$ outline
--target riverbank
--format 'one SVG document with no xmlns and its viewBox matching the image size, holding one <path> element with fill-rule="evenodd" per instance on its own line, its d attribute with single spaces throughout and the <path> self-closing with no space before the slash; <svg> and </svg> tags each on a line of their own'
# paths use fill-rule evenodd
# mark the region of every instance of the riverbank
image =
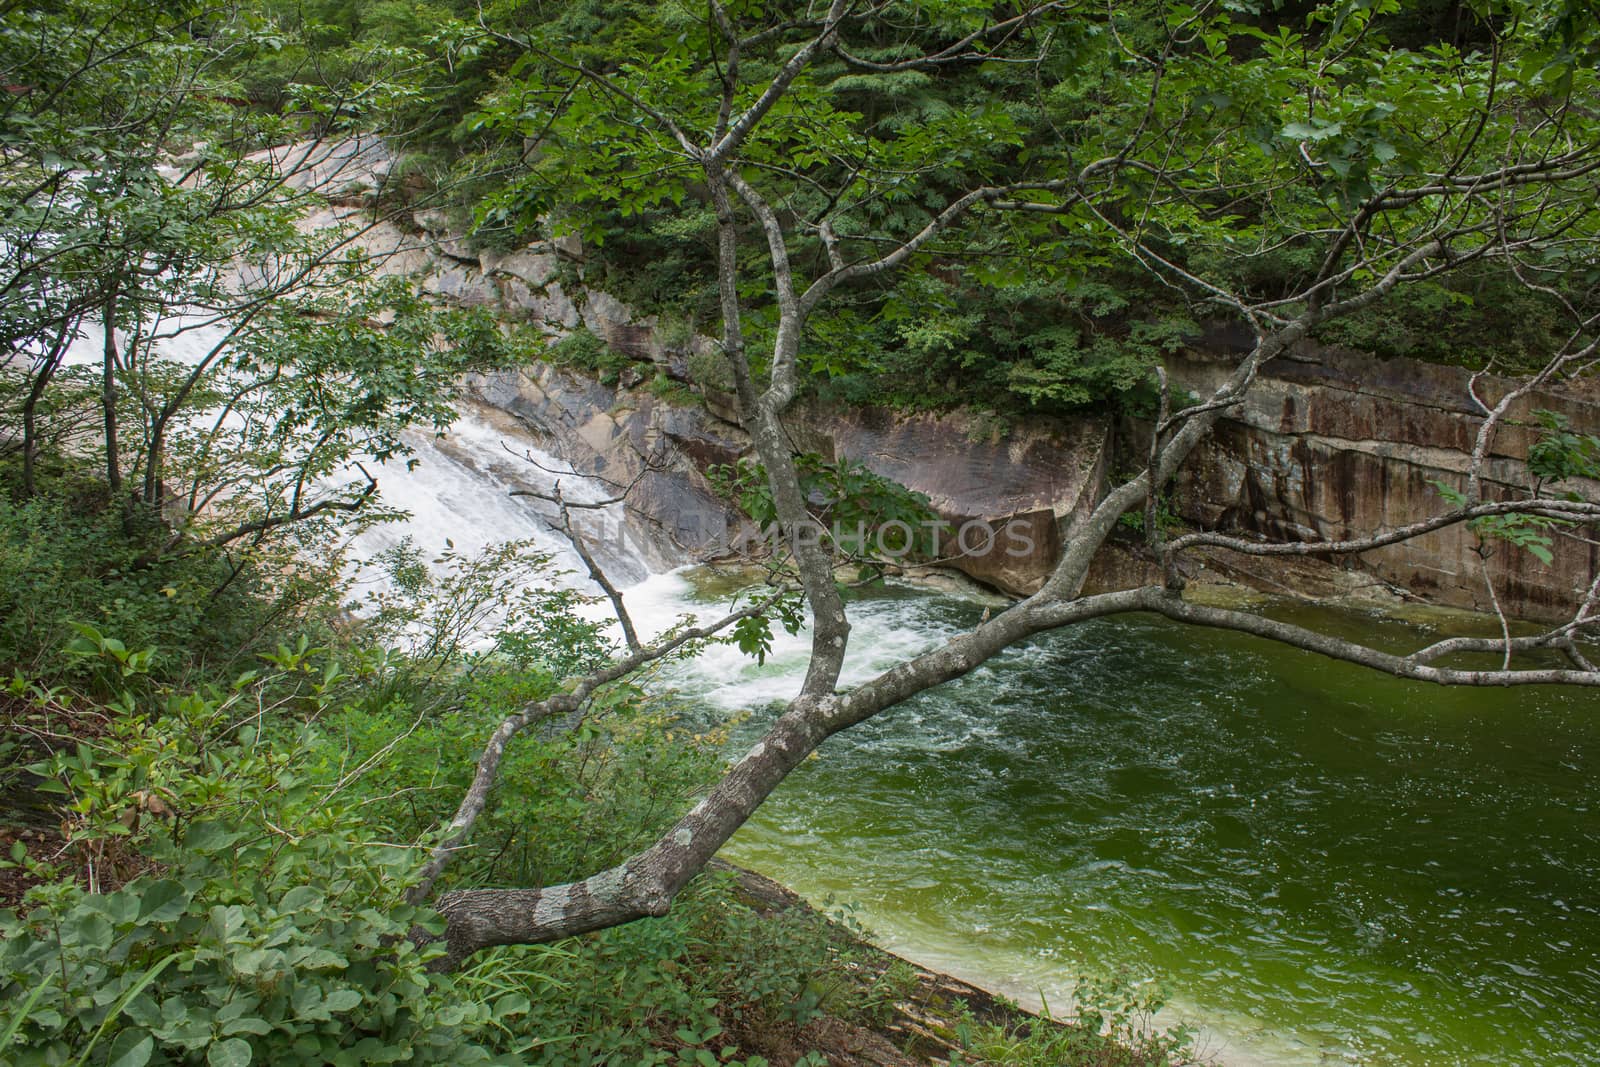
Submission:
<svg viewBox="0 0 1600 1067">
<path fill-rule="evenodd" d="M 926 1064 L 991 1063 L 1023 1067 L 1050 1063 L 1055 1067 L 1075 1064 L 1132 1067 L 1147 1064 L 1199 1062 L 1221 1065 L 1221 1061 L 1206 1055 L 1196 1061 L 1176 1052 L 1179 1043 L 1155 1044 L 1164 1040 L 1147 1017 L 1111 1021 L 1110 1029 L 1126 1040 L 1121 1047 L 1111 1047 L 1097 1036 L 1027 1010 L 1009 996 L 898 955 L 862 936 L 863 931 L 825 913 L 788 888 L 755 871 L 717 861 L 712 868 L 733 878 L 737 898 L 769 919 L 796 910 L 829 927 L 834 937 L 849 949 L 855 980 L 872 992 L 866 1011 L 844 1018 L 829 1013 L 789 1032 L 778 1030 L 743 1037 L 747 1052 L 756 1051 L 778 1067 L 788 1067 L 813 1052 L 825 1056 L 830 1067 L 921 1067 Z M 1070 1049 L 1075 1042 L 1083 1054 L 1081 1058 L 1052 1060 L 1049 1055 Z M 1137 1049 L 1141 1035 L 1152 1043 Z"/>
<path fill-rule="evenodd" d="M 722 1040 L 746 1065 L 764 1061 L 774 1067 L 814 1064 L 819 1056 L 831 1067 L 923 1067 L 930 1064 L 995 1064 L 1004 1067 L 1159 1067 L 1192 1061 L 1168 1052 L 1177 1048 L 1113 1018 L 1106 1034 L 1041 1017 L 980 986 L 918 964 L 874 944 L 841 910 L 829 914 L 767 876 L 716 860 L 705 876 L 725 880 L 729 904 L 750 909 L 779 936 L 803 930 L 833 945 L 827 965 L 816 973 L 804 995 L 815 1003 L 799 1022 L 760 1012 L 750 1017 L 736 1008 L 724 1015 Z M 19 848 L 40 859 L 58 858 L 69 849 L 41 796 L 29 785 L 14 784 L 0 795 L 11 815 L 0 827 L 0 850 Z M 18 864 L 0 868 L 0 911 L 17 908 L 37 874 Z"/>
</svg>

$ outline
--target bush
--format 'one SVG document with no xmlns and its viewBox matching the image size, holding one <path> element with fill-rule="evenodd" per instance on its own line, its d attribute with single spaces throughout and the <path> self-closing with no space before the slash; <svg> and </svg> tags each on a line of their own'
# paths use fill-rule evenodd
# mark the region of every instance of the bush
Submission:
<svg viewBox="0 0 1600 1067">
<path fill-rule="evenodd" d="M 599 1063 L 716 1065 L 744 1063 L 751 1067 L 766 1063 L 760 1053 L 797 1034 L 799 1027 L 817 1017 L 825 991 L 851 979 L 842 969 L 838 948 L 827 925 L 816 915 L 793 910 L 768 918 L 736 898 L 727 875 L 710 872 L 686 888 L 669 915 L 605 931 L 574 945 L 571 957 L 553 961 L 548 976 L 561 992 L 537 1003 L 525 1022 L 532 1032 L 561 1037 L 540 1045 L 532 1059 L 537 1064 L 564 1067 Z"/>
<path fill-rule="evenodd" d="M 579 327 L 550 344 L 547 350 L 548 358 L 557 365 L 575 368 L 595 375 L 602 384 L 616 385 L 622 372 L 633 363 L 629 358 L 611 349 L 604 340 L 585 327 Z"/>
<path fill-rule="evenodd" d="M 1189 1030 L 1183 1028 L 1167 1031 L 1156 1028 L 1153 1018 L 1165 1003 L 1159 988 L 1134 982 L 1125 972 L 1108 978 L 1080 977 L 1075 992 L 1076 1016 L 1062 1024 L 1047 1013 L 1039 1020 L 1023 1024 L 979 1024 L 969 1017 L 956 1028 L 963 1048 L 973 1057 L 969 1062 L 1020 1067 L 1171 1067 L 1194 1063 Z"/>
<path fill-rule="evenodd" d="M 229 554 L 219 551 L 155 556 L 150 538 L 129 532 L 119 509 L 108 508 L 104 490 L 90 479 L 69 475 L 34 499 L 17 503 L 0 489 L 0 673 L 21 672 L 48 684 L 87 682 L 85 661 L 60 657 L 60 650 L 78 635 L 77 624 L 87 624 L 136 648 L 155 647 L 150 673 L 157 678 L 228 676 L 239 661 L 310 625 L 331 606 L 335 560 L 288 562 L 294 543 L 285 544 L 276 554 L 245 549 Z"/>
<path fill-rule="evenodd" d="M 262 1063 L 468 1063 L 489 1061 L 492 1049 L 476 1038 L 518 1005 L 493 1005 L 456 996 L 452 979 L 426 973 L 427 957 L 404 938 L 416 923 L 438 929 L 438 917 L 403 904 L 402 894 L 415 858 L 411 850 L 385 843 L 357 802 L 306 776 L 306 755 L 317 743 L 315 727 L 274 737 L 263 715 L 241 718 L 246 709 L 281 716 L 312 696 L 282 676 L 262 681 L 246 676 L 227 696 L 171 695 L 160 708 L 126 709 L 101 745 L 81 745 L 34 768 L 65 796 L 71 824 L 69 855 L 88 871 L 87 883 L 41 867 L 16 846 L 10 860 L 53 878 L 29 891 L 25 916 L 0 912 L 0 1041 L 8 1062 L 19 1064 L 102 1063 L 120 1067 L 205 1062 L 216 1067 Z M 142 872 L 119 885 L 108 884 L 131 865 Z"/>
<path fill-rule="evenodd" d="M 455 975 L 432 975 L 406 935 L 417 925 L 438 932 L 438 916 L 403 902 L 419 853 L 407 845 L 454 808 L 488 724 L 549 688 L 549 676 L 486 669 L 457 677 L 458 712 L 415 721 L 408 698 L 362 699 L 393 667 L 374 657 L 348 669 L 303 642 L 272 654 L 273 670 L 244 676 L 218 694 L 166 690 L 114 705 L 107 734 L 31 767 L 64 802 L 70 845 L 60 868 L 45 867 L 16 846 L 6 866 L 26 866 L 37 879 L 24 915 L 0 914 L 0 1060 L 25 1064 L 474 1063 L 740 1063 L 742 1040 L 776 1025 L 795 1027 L 817 1014 L 834 952 L 826 926 L 802 914 L 767 920 L 734 899 L 724 877 L 707 877 L 689 888 L 671 914 L 559 946 L 496 950 Z M 715 746 L 678 733 L 666 712 L 618 686 L 583 725 L 556 736 L 523 738 L 506 763 L 507 782 L 477 834 L 496 847 L 460 860 L 453 874 L 475 883 L 550 884 L 614 861 L 665 826 L 717 760 Z M 139 677 L 151 657 L 102 637 L 104 657 Z M 58 695 L 17 684 L 13 697 L 43 703 Z"/>
<path fill-rule="evenodd" d="M 724 876 L 699 879 L 668 914 L 560 945 L 493 950 L 453 975 L 432 974 L 408 933 L 441 929 L 438 917 L 403 900 L 427 840 L 454 812 L 491 728 L 610 654 L 596 627 L 573 616 L 570 595 L 536 591 L 546 559 L 516 543 L 469 558 L 448 550 L 431 570 L 405 550 L 390 560 L 393 581 L 369 620 L 347 627 L 337 648 L 301 639 L 257 656 L 266 666 L 228 680 L 183 685 L 184 663 L 85 623 L 71 624 L 68 654 L 40 655 L 50 675 L 70 683 L 46 686 L 15 676 L 0 694 L 7 709 L 79 736 L 27 770 L 57 801 L 67 847 L 49 864 L 17 847 L 0 866 L 24 869 L 34 882 L 17 913 L 0 912 L 0 1062 L 24 1064 L 581 1063 L 609 1062 L 761 1067 L 768 1034 L 794 1035 L 825 1005 L 837 1011 L 871 1010 L 829 927 L 803 912 L 768 919 L 738 900 Z M 620 683 L 599 690 L 581 716 L 530 728 L 506 754 L 500 786 L 448 878 L 453 885 L 550 885 L 595 872 L 657 837 L 718 771 L 724 737 L 683 729 L 670 703 Z M 492 610 L 502 629 L 494 646 L 474 649 L 461 634 Z M 12 770 L 29 756 L 21 747 L 0 754 Z M 160 607 L 131 601 L 131 618 Z M 507 586 L 534 590 L 507 599 Z"/>
</svg>

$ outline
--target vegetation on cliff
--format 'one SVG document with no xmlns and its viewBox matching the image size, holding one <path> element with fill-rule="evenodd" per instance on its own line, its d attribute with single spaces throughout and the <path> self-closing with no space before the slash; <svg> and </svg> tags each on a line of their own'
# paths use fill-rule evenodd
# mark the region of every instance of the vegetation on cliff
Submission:
<svg viewBox="0 0 1600 1067">
<path fill-rule="evenodd" d="M 1200 6 L 1137 4 L 1086 13 L 1064 4 L 851 9 L 849 38 L 812 56 L 740 161 L 759 169 L 769 200 L 798 223 L 790 236 L 795 263 L 825 261 L 817 212 L 827 208 L 840 241 L 903 241 L 976 182 L 1042 181 L 1120 153 L 1131 136 L 1145 157 L 1118 169 L 1119 188 L 1101 190 L 1103 212 L 998 215 L 982 226 L 964 225 L 919 250 L 903 270 L 860 279 L 808 319 L 799 365 L 806 387 L 847 400 L 912 408 L 979 406 L 1002 416 L 1077 412 L 1107 402 L 1147 413 L 1154 403 L 1148 370 L 1163 354 L 1204 340 L 1226 314 L 1161 281 L 1115 246 L 1143 238 L 1171 265 L 1258 302 L 1292 299 L 1317 277 L 1324 253 L 1314 236 L 1390 178 L 1489 157 L 1520 94 L 1564 133 L 1582 118 L 1564 103 L 1566 66 L 1586 54 L 1582 5 L 1437 4 Z M 348 50 L 392 40 L 419 21 L 431 29 L 405 38 L 453 71 L 417 94 L 415 112 L 427 115 L 401 169 L 473 219 L 477 241 L 507 247 L 553 233 L 578 232 L 593 258 L 585 278 L 639 308 L 711 333 L 720 314 L 714 273 L 715 211 L 704 187 L 670 142 L 645 147 L 632 133 L 645 113 L 689 129 L 713 122 L 720 78 L 739 78 L 753 94 L 798 39 L 759 28 L 820 23 L 821 13 L 728 9 L 728 18 L 755 31 L 728 71 L 713 17 L 691 5 L 329 5 L 287 21 L 303 35 Z M 1591 302 L 1594 279 L 1577 264 L 1581 225 L 1564 253 L 1538 267 L 1540 291 L 1511 263 L 1484 257 L 1402 287 L 1383 303 L 1316 326 L 1312 335 L 1379 353 L 1518 372 L 1537 369 L 1569 330 L 1561 301 Z M 741 262 L 751 291 L 772 288 L 771 267 L 758 257 Z M 619 73 L 625 89 L 654 85 L 625 103 L 590 77 Z M 1180 158 L 1190 173 L 1180 189 L 1161 188 Z M 256 82 L 256 95 L 277 100 L 285 90 Z"/>
</svg>

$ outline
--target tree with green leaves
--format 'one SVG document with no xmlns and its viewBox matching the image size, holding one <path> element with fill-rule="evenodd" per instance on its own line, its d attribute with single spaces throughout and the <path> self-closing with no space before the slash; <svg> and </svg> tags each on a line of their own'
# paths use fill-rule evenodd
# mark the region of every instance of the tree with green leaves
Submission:
<svg viewBox="0 0 1600 1067">
<path fill-rule="evenodd" d="M 1485 0 L 1456 7 L 1467 28 L 1448 41 L 1411 26 L 1399 43 L 1387 36 L 1403 15 L 1397 2 L 1328 2 L 1277 14 L 1212 3 L 1103 8 L 1070 0 L 1012 5 L 874 0 L 785 5 L 688 1 L 625 11 L 600 26 L 581 3 L 533 26 L 485 22 L 482 30 L 521 55 L 478 119 L 519 143 L 517 171 L 481 214 L 488 225 L 547 226 L 600 241 L 625 219 L 670 217 L 708 258 L 718 337 L 811 620 L 811 658 L 802 688 L 756 744 L 656 843 L 617 865 L 565 885 L 435 890 L 489 800 L 506 747 L 528 725 L 578 708 L 595 687 L 682 645 L 636 645 L 616 664 L 505 720 L 479 758 L 477 778 L 411 894 L 448 917 L 446 967 L 490 945 L 542 942 L 661 913 L 779 782 L 826 739 L 975 668 L 1004 648 L 1046 631 L 1124 612 L 1154 612 L 1191 625 L 1233 629 L 1405 678 L 1455 685 L 1600 684 L 1582 646 L 1600 623 L 1600 578 L 1585 583 L 1569 621 L 1528 637 L 1444 641 L 1398 656 L 1340 637 L 1184 598 L 1178 560 L 1205 544 L 1256 555 L 1348 556 L 1470 521 L 1487 537 L 1537 527 L 1581 534 L 1600 521 L 1600 504 L 1542 481 L 1514 500 L 1495 499 L 1484 479 L 1486 456 L 1531 390 L 1591 371 L 1600 352 L 1592 252 L 1600 219 L 1599 26 L 1572 0 Z M 976 627 L 849 690 L 838 684 L 851 629 L 827 537 L 817 537 L 784 419 L 806 387 L 857 354 L 844 340 L 861 308 L 897 309 L 907 345 L 960 347 L 985 292 L 1055 281 L 1083 287 L 1115 270 L 1142 276 L 1191 322 L 1222 322 L 1252 338 L 1221 387 L 1191 402 L 1173 397 L 1150 350 L 1110 372 L 1146 384 L 1151 398 L 1142 469 L 1114 484 L 1066 535 L 1063 556 L 1041 589 Z M 1203 531 L 1169 540 L 1153 515 L 1160 488 L 1254 384 L 1262 368 L 1329 325 L 1381 310 L 1411 291 L 1468 270 L 1488 270 L 1553 307 L 1565 335 L 1511 387 L 1498 388 L 1494 361 L 1472 380 L 1480 421 L 1465 493 L 1428 522 L 1334 542 L 1267 544 Z M 1117 592 L 1081 595 L 1090 562 L 1126 513 L 1138 513 L 1164 580 Z M 1028 370 L 1033 389 L 1070 389 L 1076 362 L 1060 325 L 1052 355 Z M 1154 316 L 1138 322 L 1157 351 L 1183 334 Z M 1489 653 L 1500 665 L 1481 669 L 1445 657 Z M 716 625 L 763 614 L 759 604 Z M 1578 468 L 1540 461 L 1549 475 Z"/>
<path fill-rule="evenodd" d="M 398 47 L 374 47 L 349 60 L 339 85 L 297 83 L 285 108 L 249 107 L 229 71 L 277 47 L 277 26 L 249 5 L 81 2 L 62 6 L 10 5 L 0 25 L 0 67 L 8 89 L 0 99 L 0 240 L 9 252 L 0 276 L 0 375 L 6 412 L 19 418 L 21 433 L 3 447 L 20 452 L 19 494 L 25 500 L 43 492 L 37 472 L 40 454 L 96 454 L 109 498 L 139 559 L 264 544 L 272 535 L 367 506 L 376 484 L 357 464 L 404 454 L 403 431 L 412 426 L 444 428 L 461 372 L 500 357 L 503 342 L 486 319 L 425 304 L 399 279 L 379 277 L 380 260 L 360 243 L 379 216 L 347 212 L 331 226 L 307 222 L 348 179 L 363 177 L 382 146 L 349 138 L 403 103 L 418 56 Z"/>
</svg>

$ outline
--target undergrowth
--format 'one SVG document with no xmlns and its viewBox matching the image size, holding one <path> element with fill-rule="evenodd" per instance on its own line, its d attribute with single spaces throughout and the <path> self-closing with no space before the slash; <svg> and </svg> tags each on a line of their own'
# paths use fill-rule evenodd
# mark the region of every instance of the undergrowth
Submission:
<svg viewBox="0 0 1600 1067">
<path fill-rule="evenodd" d="M 548 558 L 524 543 L 425 559 L 407 543 L 376 561 L 385 576 L 354 617 L 343 602 L 336 557 L 309 576 L 292 576 L 261 561 L 194 554 L 142 569 L 116 518 L 59 494 L 0 508 L 9 616 L 0 629 L 0 810 L 12 811 L 0 887 L 27 886 L 0 911 L 0 1064 L 32 1065 L 263 1064 L 648 1064 L 705 1067 L 822 1062 L 809 1025 L 826 1016 L 871 1026 L 887 1025 L 916 987 L 915 971 L 876 956 L 854 927 L 803 908 L 761 911 L 723 871 L 701 875 L 663 916 L 551 945 L 493 949 L 451 975 L 432 971 L 441 917 L 404 899 L 425 850 L 461 800 L 483 741 L 497 723 L 613 654 L 601 628 L 577 615 L 578 599 L 551 580 Z M 658 836 L 721 771 L 725 738 L 717 729 L 684 727 L 670 702 L 625 681 L 601 688 L 580 714 L 527 730 L 508 753 L 489 808 L 446 877 L 448 886 L 555 885 L 617 862 Z M 1074 1027 L 1072 1040 L 969 1027 L 968 1062 L 1028 1062 L 1017 1049 L 1065 1063 L 1152 1064 L 1160 1059 L 1105 1059 L 1122 1036 L 1118 1014 L 1110 1027 Z"/>
</svg>

